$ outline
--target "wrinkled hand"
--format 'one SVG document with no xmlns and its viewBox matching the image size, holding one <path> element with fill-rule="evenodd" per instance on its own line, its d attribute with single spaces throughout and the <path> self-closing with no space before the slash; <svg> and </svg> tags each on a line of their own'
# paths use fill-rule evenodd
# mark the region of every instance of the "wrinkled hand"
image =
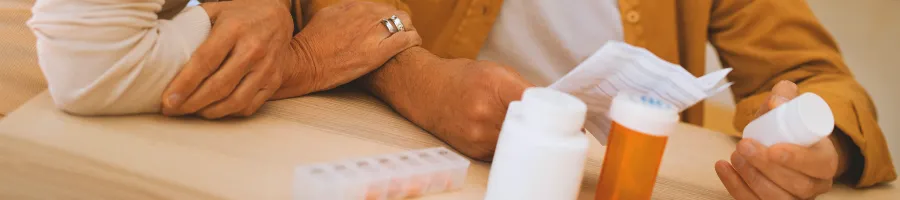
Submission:
<svg viewBox="0 0 900 200">
<path fill-rule="evenodd" d="M 806 147 L 784 143 L 779 143 L 767 148 L 758 142 L 751 139 L 744 139 L 739 142 L 737 149 L 731 156 L 731 164 L 725 161 L 716 162 L 715 168 L 719 177 L 731 195 L 738 200 L 761 199 L 811 199 L 830 190 L 832 186 L 833 179 L 838 173 L 839 162 L 837 150 L 829 138 L 825 138 L 810 147 Z M 772 95 L 767 103 L 763 105 L 760 114 L 764 113 L 790 100 L 798 95 L 797 86 L 789 81 L 782 81 L 773 88 Z"/>
<path fill-rule="evenodd" d="M 288 6 L 280 0 L 236 0 L 201 4 L 209 15 L 213 25 L 207 40 L 198 47 L 189 61 L 164 91 L 162 100 L 163 114 L 171 116 L 195 113 L 205 118 L 215 119 L 230 115 L 237 116 L 246 116 L 255 112 L 282 85 L 282 77 L 286 67 L 291 66 L 294 56 L 289 45 L 292 37 L 293 23 Z"/>
<path fill-rule="evenodd" d="M 434 69 L 436 75 L 426 75 L 431 82 L 427 84 L 417 84 L 416 88 L 408 91 L 407 97 L 409 106 L 397 107 L 398 112 L 466 155 L 479 160 L 491 161 L 496 146 L 501 126 L 507 110 L 509 103 L 520 99 L 525 89 L 534 86 L 521 78 L 512 68 L 488 61 L 476 61 L 465 59 L 457 59 L 451 60 L 441 59 L 427 67 Z"/>
<path fill-rule="evenodd" d="M 291 44 L 299 59 L 302 64 L 288 74 L 283 87 L 277 92 L 273 98 L 282 98 L 298 96 L 310 93 L 334 88 L 358 78 L 376 69 L 395 55 L 411 47 L 421 45 L 421 40 L 408 14 L 385 4 L 357 1 L 346 1 L 339 4 L 324 8 L 315 13 L 301 32 L 294 39 Z M 391 17 L 393 14 L 399 17 L 406 30 L 392 34 L 387 29 L 381 22 L 382 19 Z"/>
</svg>

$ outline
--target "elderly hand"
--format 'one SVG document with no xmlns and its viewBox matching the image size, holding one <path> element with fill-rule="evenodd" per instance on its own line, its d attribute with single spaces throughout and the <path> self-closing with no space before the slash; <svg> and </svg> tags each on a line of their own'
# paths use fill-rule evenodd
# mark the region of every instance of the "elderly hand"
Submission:
<svg viewBox="0 0 900 200">
<path fill-rule="evenodd" d="M 525 89 L 533 86 L 517 74 L 513 69 L 500 64 L 488 61 L 476 61 L 465 59 L 442 59 L 435 57 L 429 61 L 412 61 L 427 68 L 426 74 L 416 74 L 422 77 L 428 77 L 399 81 L 405 84 L 404 90 L 392 97 L 386 99 L 399 113 L 469 157 L 485 161 L 491 160 L 497 143 L 499 134 L 509 103 L 520 99 Z"/>
<path fill-rule="evenodd" d="M 725 161 L 716 162 L 715 169 L 720 179 L 732 196 L 738 200 L 763 199 L 811 199 L 830 190 L 832 186 L 833 178 L 840 174 L 838 150 L 828 137 L 809 147 L 783 143 L 776 144 L 767 148 L 758 142 L 751 139 L 744 139 L 739 142 L 737 149 L 731 156 L 731 164 Z M 797 87 L 794 83 L 787 81 L 782 81 L 774 87 L 769 101 L 762 107 L 760 115 L 790 100 L 798 95 Z"/>
<path fill-rule="evenodd" d="M 164 91 L 162 100 L 163 114 L 168 116 L 196 113 L 205 118 L 219 118 L 230 115 L 244 116 L 254 113 L 281 85 L 284 68 L 290 65 L 292 55 L 289 46 L 293 30 L 293 21 L 287 5 L 279 0 L 237 0 L 202 4 L 214 25 L 206 41 L 198 47 L 188 62 Z"/>
<path fill-rule="evenodd" d="M 420 44 L 421 40 L 416 32 L 408 15 L 389 6 L 367 2 L 348 1 L 323 9 L 315 14 L 306 26 L 298 35 L 291 38 L 292 22 L 286 8 L 279 7 L 277 3 L 267 0 L 262 2 L 248 1 L 237 1 L 232 4 L 204 4 L 216 22 L 208 40 L 198 48 L 197 52 L 181 72 L 170 84 L 163 96 L 163 113 L 167 115 L 179 115 L 195 113 L 203 117 L 212 119 L 227 116 L 246 116 L 255 112 L 266 100 L 298 96 L 335 87 L 357 78 L 375 69 L 400 51 Z M 396 14 L 402 21 L 407 31 L 391 34 L 380 20 Z M 228 60 L 219 68 L 219 64 L 229 50 Z M 269 9 L 250 9 L 255 6 Z"/>
<path fill-rule="evenodd" d="M 288 74 L 282 87 L 273 98 L 282 98 L 298 96 L 310 93 L 334 88 L 358 78 L 378 68 L 395 55 L 411 47 L 421 45 L 421 40 L 408 14 L 385 4 L 359 1 L 345 1 L 341 3 L 324 8 L 315 13 L 304 28 L 294 39 L 291 44 L 301 64 Z M 391 34 L 381 20 L 396 15 L 401 21 L 405 30 Z"/>
</svg>

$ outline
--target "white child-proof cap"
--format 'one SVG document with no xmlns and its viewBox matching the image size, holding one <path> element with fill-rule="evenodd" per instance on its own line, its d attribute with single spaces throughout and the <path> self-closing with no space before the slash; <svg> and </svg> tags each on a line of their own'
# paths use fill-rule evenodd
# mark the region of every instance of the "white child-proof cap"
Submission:
<svg viewBox="0 0 900 200">
<path fill-rule="evenodd" d="M 779 143 L 790 143 L 805 146 L 811 145 L 831 134 L 834 128 L 834 116 L 828 104 L 819 96 L 813 93 L 805 93 L 770 111 L 748 124 L 744 130 L 744 138 L 750 138 L 758 141 L 765 146 L 769 146 Z"/>
<path fill-rule="evenodd" d="M 829 135 L 833 131 L 834 125 L 834 119 L 833 114 L 828 105 L 821 97 L 812 93 L 806 93 L 796 98 L 796 103 L 790 106 L 796 108 L 796 112 L 788 112 L 787 119 L 796 120 L 787 124 L 789 129 L 797 133 L 793 136 L 795 140 L 804 143 L 812 144 Z"/>
<path fill-rule="evenodd" d="M 647 95 L 642 95 L 625 92 L 621 92 L 613 99 L 609 114 L 612 121 L 630 129 L 650 135 L 667 136 L 677 124 L 679 119 L 678 111 L 676 107 L 661 100 Z"/>
<path fill-rule="evenodd" d="M 558 133 L 579 133 L 583 126 L 587 110 L 587 106 L 579 99 L 569 94 L 552 89 L 546 88 L 533 87 L 525 90 L 520 105 L 511 106 L 511 109 L 519 109 L 513 111 L 519 113 L 524 123 L 529 125 L 532 128 L 536 128 L 544 130 L 551 130 Z"/>
</svg>

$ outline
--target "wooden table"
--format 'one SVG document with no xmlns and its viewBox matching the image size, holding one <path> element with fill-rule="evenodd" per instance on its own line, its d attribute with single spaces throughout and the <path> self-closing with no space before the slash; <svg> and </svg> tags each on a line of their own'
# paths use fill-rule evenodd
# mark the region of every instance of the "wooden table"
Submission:
<svg viewBox="0 0 900 200">
<path fill-rule="evenodd" d="M 260 113 L 251 118 L 215 121 L 186 118 L 170 118 L 152 115 L 117 117 L 80 117 L 68 115 L 56 110 L 47 94 L 39 95 L 0 121 L 0 199 L 91 199 L 291 199 L 292 169 L 302 164 L 446 145 L 410 123 L 374 98 L 352 90 L 339 90 L 305 97 L 278 101 L 267 104 Z M 734 149 L 735 139 L 691 125 L 684 125 L 670 138 L 654 194 L 654 199 L 731 199 L 713 171 L 714 162 L 728 157 Z M 483 199 L 490 165 L 473 161 L 464 190 L 429 196 L 422 199 Z M 852 190 L 840 185 L 820 199 L 889 199 L 900 195 L 891 184 L 865 190 Z M 605 148 L 592 140 L 580 199 L 592 199 Z"/>
</svg>

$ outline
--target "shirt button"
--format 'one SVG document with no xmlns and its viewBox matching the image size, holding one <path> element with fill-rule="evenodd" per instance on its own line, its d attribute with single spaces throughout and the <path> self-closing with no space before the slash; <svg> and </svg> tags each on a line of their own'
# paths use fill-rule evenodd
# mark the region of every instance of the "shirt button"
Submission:
<svg viewBox="0 0 900 200">
<path fill-rule="evenodd" d="M 633 11 L 628 11 L 625 16 L 626 17 L 626 21 L 632 23 L 637 23 L 640 19 L 640 14 L 636 11 L 631 10 Z"/>
</svg>

